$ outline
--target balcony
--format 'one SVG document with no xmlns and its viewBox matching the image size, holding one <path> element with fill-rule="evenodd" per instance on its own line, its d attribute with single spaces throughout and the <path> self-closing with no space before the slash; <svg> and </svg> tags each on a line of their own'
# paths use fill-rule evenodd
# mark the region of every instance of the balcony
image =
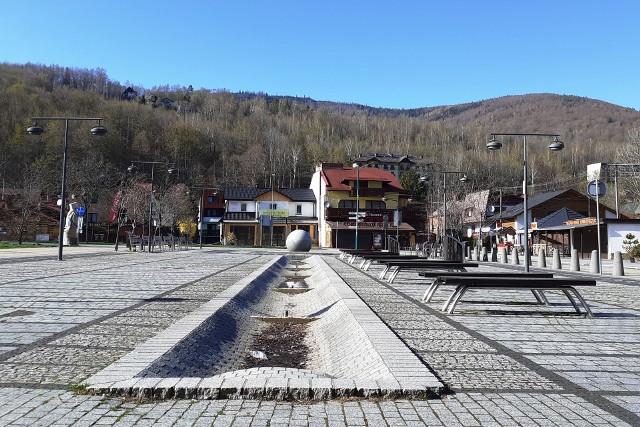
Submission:
<svg viewBox="0 0 640 427">
<path fill-rule="evenodd" d="M 386 194 L 390 192 L 389 189 L 379 188 L 363 188 L 361 187 L 358 191 L 354 186 L 349 193 L 349 197 L 357 197 L 359 193 L 359 197 L 371 197 L 382 198 Z"/>
<path fill-rule="evenodd" d="M 427 216 L 426 211 L 422 210 L 408 209 L 399 209 L 402 214 L 402 221 L 407 223 L 417 228 L 421 229 L 420 224 L 425 224 Z M 388 215 L 389 222 L 392 223 L 393 221 L 395 209 L 368 209 L 360 208 L 359 212 L 366 212 L 365 221 L 372 222 L 382 222 L 384 214 Z M 351 215 L 348 213 L 355 212 L 355 208 L 326 208 L 326 221 L 347 221 Z"/>
</svg>

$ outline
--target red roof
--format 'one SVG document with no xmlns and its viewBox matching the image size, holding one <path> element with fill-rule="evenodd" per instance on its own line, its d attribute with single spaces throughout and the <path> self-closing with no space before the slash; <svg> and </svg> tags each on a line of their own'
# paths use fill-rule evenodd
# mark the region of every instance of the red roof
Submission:
<svg viewBox="0 0 640 427">
<path fill-rule="evenodd" d="M 344 168 L 342 169 L 323 169 L 323 178 L 326 184 L 328 190 L 338 190 L 347 191 L 354 188 L 350 186 L 350 181 L 355 182 L 358 177 L 357 168 Z M 382 182 L 384 187 L 389 188 L 393 191 L 402 191 L 403 188 L 393 173 L 376 168 L 370 167 L 364 167 L 359 169 L 359 180 L 361 183 L 371 181 Z"/>
</svg>

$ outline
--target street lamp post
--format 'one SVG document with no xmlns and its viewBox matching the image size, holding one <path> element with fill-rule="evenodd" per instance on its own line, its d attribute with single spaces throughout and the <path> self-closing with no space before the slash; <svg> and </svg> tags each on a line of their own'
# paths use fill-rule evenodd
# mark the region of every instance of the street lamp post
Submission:
<svg viewBox="0 0 640 427">
<path fill-rule="evenodd" d="M 552 151 L 561 151 L 564 147 L 564 143 L 558 140 L 559 134 L 553 133 L 491 133 L 492 138 L 486 145 L 488 149 L 495 150 L 502 148 L 502 143 L 494 138 L 497 136 L 523 136 L 523 174 L 524 178 L 523 183 L 523 196 L 524 226 L 524 248 L 525 272 L 529 272 L 529 268 L 530 258 L 528 238 L 529 230 L 527 185 L 528 173 L 527 136 L 548 137 L 554 137 L 554 139 L 549 145 L 549 149 Z"/>
<path fill-rule="evenodd" d="M 149 213 L 148 236 L 148 252 L 151 253 L 153 249 L 153 236 L 152 232 L 153 220 L 153 202 L 154 182 L 155 164 L 167 164 L 167 162 L 157 161 L 139 161 L 131 161 L 131 165 L 127 168 L 129 172 L 134 172 L 138 169 L 134 164 L 147 164 L 151 165 L 151 181 L 149 203 Z M 168 169 L 168 173 L 171 174 L 177 170 L 171 165 Z"/>
<path fill-rule="evenodd" d="M 355 248 L 357 251 L 358 247 L 358 227 L 360 219 L 359 212 L 359 182 L 360 166 L 356 163 L 354 163 L 352 167 L 356 169 L 356 217 L 355 222 L 356 220 L 355 229 Z"/>
<path fill-rule="evenodd" d="M 68 136 L 69 128 L 69 121 L 94 121 L 98 123 L 91 128 L 91 135 L 101 136 L 106 134 L 108 130 L 100 125 L 102 118 L 76 117 L 32 117 L 36 124 L 27 127 L 27 132 L 32 135 L 41 135 L 43 132 L 43 128 L 37 125 L 38 121 L 64 121 L 65 125 L 63 149 L 63 155 L 62 174 L 60 198 L 61 203 L 60 207 L 59 230 L 58 255 L 58 260 L 62 262 L 63 244 L 63 233 L 65 218 L 66 179 L 67 159 Z"/>
<path fill-rule="evenodd" d="M 274 207 L 274 183 L 275 173 L 271 173 L 271 204 L 270 209 L 271 213 L 270 220 L 270 246 L 273 247 L 273 232 L 274 228 L 273 225 L 274 217 L 273 213 Z"/>
<path fill-rule="evenodd" d="M 213 195 L 216 196 L 219 191 L 217 187 L 191 187 L 194 188 L 200 188 L 201 190 L 199 206 L 199 215 L 198 219 L 199 235 L 199 246 L 201 250 L 203 246 L 203 239 L 204 217 L 204 199 L 206 190 L 212 190 L 214 191 Z"/>
<path fill-rule="evenodd" d="M 447 234 L 447 206 L 446 183 L 446 176 L 449 174 L 462 175 L 462 177 L 458 180 L 463 183 L 467 183 L 469 179 L 465 173 L 460 171 L 441 171 L 443 178 L 443 232 L 443 236 Z"/>
</svg>

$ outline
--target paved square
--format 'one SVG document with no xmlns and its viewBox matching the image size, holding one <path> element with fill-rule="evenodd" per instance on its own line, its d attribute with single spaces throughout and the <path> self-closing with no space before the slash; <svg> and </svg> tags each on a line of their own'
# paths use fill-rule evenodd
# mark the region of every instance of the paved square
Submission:
<svg viewBox="0 0 640 427">
<path fill-rule="evenodd" d="M 566 425 L 640 426 L 640 271 L 629 267 L 624 278 L 555 271 L 563 275 L 576 274 L 598 280 L 597 287 L 582 291 L 596 317 L 591 319 L 578 316 L 562 297 L 550 294 L 552 307 L 537 306 L 529 292 L 468 293 L 453 315 L 445 315 L 439 310 L 448 292 L 442 290 L 427 305 L 419 302 L 428 282 L 414 273 L 401 273 L 392 286 L 379 280 L 375 264 L 366 272 L 337 258 L 335 250 L 314 250 L 351 288 L 435 373 L 450 390 L 439 399 L 369 399 L 314 401 L 168 399 L 135 401 L 83 393 L 79 384 L 165 330 L 285 251 L 260 249 L 209 248 L 151 253 L 114 252 L 111 246 L 83 246 L 65 249 L 64 262 L 57 261 L 55 248 L 0 250 L 0 425 L 422 425 L 463 426 Z M 513 270 L 510 265 L 481 263 L 480 271 Z M 250 387 L 263 386 L 254 381 Z"/>
</svg>

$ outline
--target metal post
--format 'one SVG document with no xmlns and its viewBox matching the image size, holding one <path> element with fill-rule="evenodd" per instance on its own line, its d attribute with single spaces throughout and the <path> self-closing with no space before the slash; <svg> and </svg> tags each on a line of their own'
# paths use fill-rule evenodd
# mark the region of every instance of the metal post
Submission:
<svg viewBox="0 0 640 427">
<path fill-rule="evenodd" d="M 273 231 L 274 229 L 273 224 L 274 218 L 273 214 L 274 206 L 274 179 L 275 175 L 273 172 L 271 175 L 271 204 L 270 208 L 271 212 L 270 225 L 270 246 L 273 247 Z"/>
<path fill-rule="evenodd" d="M 201 190 L 201 194 L 199 206 L 199 245 L 201 250 L 203 246 L 202 240 L 203 238 L 203 224 L 204 226 L 203 217 L 203 201 L 205 193 L 205 189 L 204 188 Z"/>
<path fill-rule="evenodd" d="M 443 173 L 443 196 L 444 194 L 443 203 L 443 236 L 445 236 L 447 232 L 446 223 L 447 210 L 446 209 L 447 205 L 446 188 L 446 173 Z"/>
<path fill-rule="evenodd" d="M 524 140 L 523 145 L 524 150 L 523 161 L 523 173 L 524 177 L 523 186 L 523 198 L 524 220 L 524 258 L 525 266 L 524 271 L 528 273 L 530 271 L 529 260 L 528 233 L 529 228 L 528 217 L 528 206 L 527 183 L 527 179 L 528 171 L 527 164 L 528 160 L 527 151 L 527 143 L 526 134 L 523 137 Z"/>
<path fill-rule="evenodd" d="M 600 275 L 602 275 L 601 249 L 600 223 L 599 195 L 599 181 L 597 176 L 595 181 L 596 203 L 596 207 L 597 229 L 597 245 L 598 249 L 597 252 L 598 270 Z"/>
<path fill-rule="evenodd" d="M 60 221 L 58 249 L 58 260 L 62 262 L 63 246 L 63 231 L 65 226 L 66 214 L 65 216 L 66 200 L 66 180 L 67 158 L 68 136 L 69 120 L 65 119 L 64 143 L 63 148 L 63 161 L 62 170 L 61 193 L 60 198 L 61 202 L 60 209 Z"/>
<path fill-rule="evenodd" d="M 617 220 L 618 219 L 620 218 L 619 207 L 619 198 L 618 189 L 617 170 L 617 166 L 615 167 L 614 178 L 615 202 L 616 216 Z"/>
<path fill-rule="evenodd" d="M 358 227 L 360 218 L 359 213 L 359 168 L 360 167 L 356 166 L 357 177 L 356 184 L 356 215 L 355 236 L 355 249 L 358 249 Z"/>
<path fill-rule="evenodd" d="M 150 199 L 149 214 L 148 237 L 148 252 L 151 253 L 152 251 L 152 238 L 153 240 L 152 231 L 152 224 L 153 216 L 152 218 L 153 208 L 153 200 L 154 178 L 154 173 L 155 163 L 151 163 L 151 178 Z"/>
</svg>

